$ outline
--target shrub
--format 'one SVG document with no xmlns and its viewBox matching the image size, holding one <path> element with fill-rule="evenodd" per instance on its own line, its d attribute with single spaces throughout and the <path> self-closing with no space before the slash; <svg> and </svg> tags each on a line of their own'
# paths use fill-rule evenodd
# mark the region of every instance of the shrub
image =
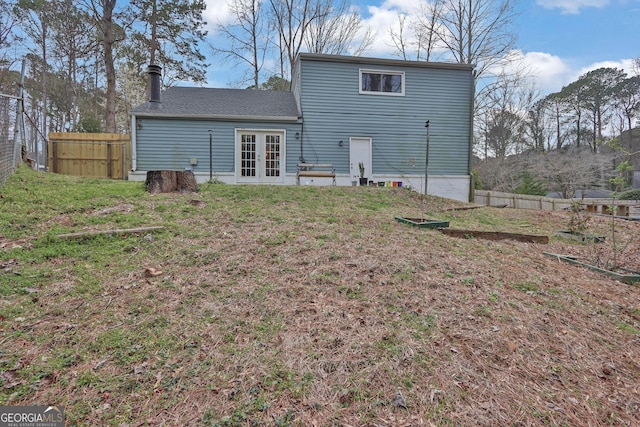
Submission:
<svg viewBox="0 0 640 427">
<path fill-rule="evenodd" d="M 473 169 L 472 174 L 474 189 L 477 190 L 483 190 L 484 188 L 483 184 L 479 175 L 479 173 L 477 169 Z"/>
<path fill-rule="evenodd" d="M 547 191 L 544 184 L 538 181 L 528 172 L 524 172 L 522 175 L 520 185 L 513 191 L 517 194 L 522 194 L 544 196 L 546 195 Z"/>
<path fill-rule="evenodd" d="M 640 189 L 632 189 L 634 190 L 629 190 L 619 194 L 618 199 L 621 200 L 640 200 Z"/>
</svg>

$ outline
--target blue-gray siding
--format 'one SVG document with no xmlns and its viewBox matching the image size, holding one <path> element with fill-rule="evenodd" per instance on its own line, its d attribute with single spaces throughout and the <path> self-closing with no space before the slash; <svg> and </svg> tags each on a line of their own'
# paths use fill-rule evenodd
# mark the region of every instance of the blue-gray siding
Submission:
<svg viewBox="0 0 640 427">
<path fill-rule="evenodd" d="M 209 129 L 213 130 L 212 137 L 213 145 L 213 173 L 235 172 L 235 129 L 282 130 L 286 131 L 287 147 L 296 146 L 295 132 L 301 132 L 301 124 L 291 123 L 236 121 L 225 121 L 189 119 L 155 118 L 142 117 L 137 119 L 141 126 L 136 132 L 137 166 L 137 170 L 183 170 L 187 168 L 192 168 L 194 172 L 209 172 Z M 293 165 L 291 170 L 287 166 L 287 171 L 294 172 L 297 159 L 290 160 L 287 152 L 288 163 Z M 190 158 L 197 158 L 199 163 L 195 166 L 190 166 Z"/>
<path fill-rule="evenodd" d="M 430 120 L 429 174 L 468 175 L 472 98 L 472 70 L 392 66 L 386 65 L 380 67 L 339 62 L 303 61 L 298 79 L 304 125 L 304 157 L 306 161 L 333 163 L 339 173 L 349 173 L 349 137 L 372 137 L 373 174 L 424 174 L 426 138 L 425 120 Z M 405 96 L 368 95 L 359 93 L 359 68 L 399 71 L 405 71 Z M 289 159 L 293 153 L 290 146 Z M 339 147 L 340 139 L 345 143 Z M 294 152 L 300 151 L 296 146 Z"/>
</svg>

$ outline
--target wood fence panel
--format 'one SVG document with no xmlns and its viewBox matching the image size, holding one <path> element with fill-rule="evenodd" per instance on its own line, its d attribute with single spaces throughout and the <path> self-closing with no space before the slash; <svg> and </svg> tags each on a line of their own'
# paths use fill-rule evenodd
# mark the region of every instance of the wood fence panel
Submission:
<svg viewBox="0 0 640 427">
<path fill-rule="evenodd" d="M 49 168 L 51 172 L 68 175 L 102 178 L 127 179 L 127 172 L 130 168 L 129 150 L 130 140 L 129 135 L 125 134 L 81 133 L 49 133 Z"/>
</svg>

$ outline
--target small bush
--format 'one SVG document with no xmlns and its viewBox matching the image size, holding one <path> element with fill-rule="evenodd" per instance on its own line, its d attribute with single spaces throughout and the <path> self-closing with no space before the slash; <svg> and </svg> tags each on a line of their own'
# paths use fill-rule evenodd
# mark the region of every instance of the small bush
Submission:
<svg viewBox="0 0 640 427">
<path fill-rule="evenodd" d="M 521 181 L 514 191 L 517 194 L 522 194 L 544 196 L 546 195 L 547 191 L 544 184 L 538 181 L 528 172 L 524 172 L 521 177 Z"/>
<path fill-rule="evenodd" d="M 484 190 L 484 187 L 480 177 L 477 169 L 473 169 L 472 174 L 474 189 L 477 190 Z"/>
<path fill-rule="evenodd" d="M 618 197 L 619 200 L 640 200 L 640 189 L 632 189 L 634 190 L 629 190 L 620 194 Z"/>
</svg>

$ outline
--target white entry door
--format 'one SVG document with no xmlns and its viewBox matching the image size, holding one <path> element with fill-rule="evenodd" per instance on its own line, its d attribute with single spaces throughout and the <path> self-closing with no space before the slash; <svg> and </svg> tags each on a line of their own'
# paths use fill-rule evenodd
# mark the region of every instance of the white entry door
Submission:
<svg viewBox="0 0 640 427">
<path fill-rule="evenodd" d="M 282 174 L 284 158 L 284 131 L 272 131 L 238 130 L 236 133 L 236 173 L 238 182 L 269 183 L 282 182 L 283 178 Z"/>
<path fill-rule="evenodd" d="M 373 171 L 372 170 L 372 157 L 371 153 L 372 139 L 363 137 L 350 137 L 350 175 L 353 177 L 360 177 L 359 163 L 363 163 L 365 170 L 364 177 L 371 179 Z"/>
</svg>

